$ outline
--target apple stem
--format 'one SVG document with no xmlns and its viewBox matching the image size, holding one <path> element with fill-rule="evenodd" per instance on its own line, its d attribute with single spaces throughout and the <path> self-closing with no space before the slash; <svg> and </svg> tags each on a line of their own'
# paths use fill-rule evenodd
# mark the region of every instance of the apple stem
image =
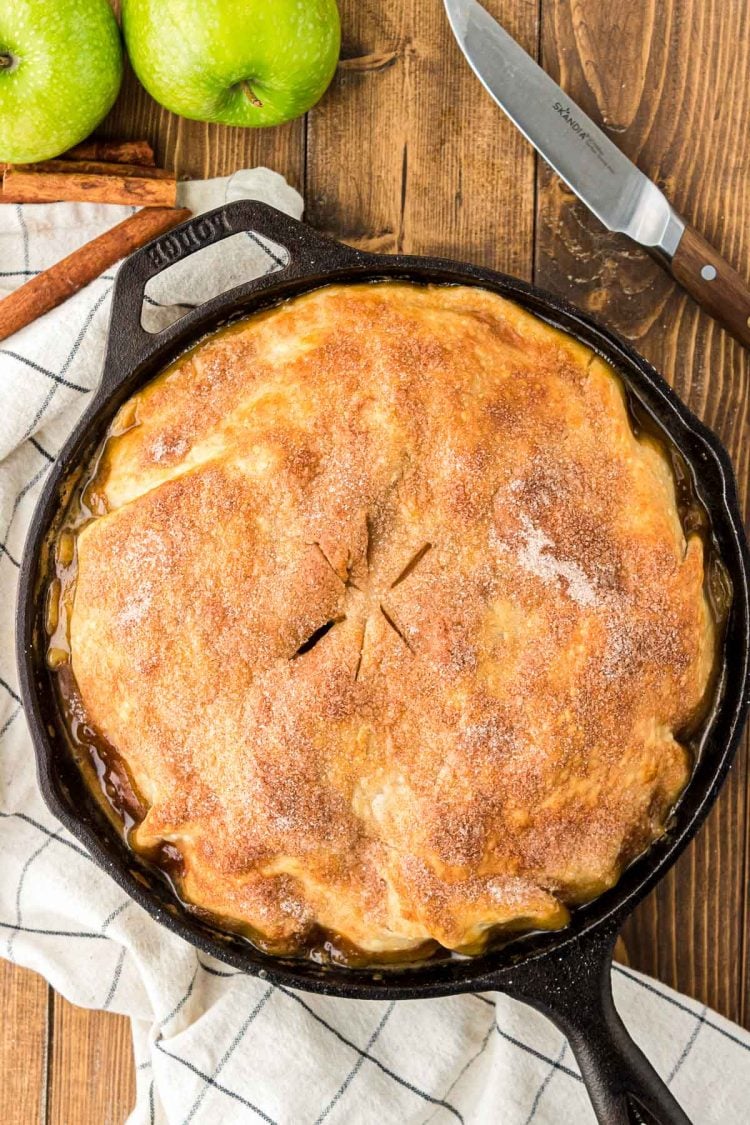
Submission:
<svg viewBox="0 0 750 1125">
<path fill-rule="evenodd" d="M 247 98 L 253 105 L 259 108 L 263 108 L 263 102 L 259 99 L 246 80 L 240 83 L 240 87 Z"/>
<path fill-rule="evenodd" d="M 0 53 L 0 69 L 9 69 L 13 64 L 13 58 L 10 54 L 6 53 Z"/>
</svg>

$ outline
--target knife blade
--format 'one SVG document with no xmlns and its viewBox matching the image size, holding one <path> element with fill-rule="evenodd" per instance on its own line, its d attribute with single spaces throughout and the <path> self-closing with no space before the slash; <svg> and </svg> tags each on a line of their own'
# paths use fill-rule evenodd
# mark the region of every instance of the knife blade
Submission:
<svg viewBox="0 0 750 1125">
<path fill-rule="evenodd" d="M 712 317 L 724 325 L 740 342 L 750 347 L 750 288 L 709 243 L 675 211 L 661 190 L 600 129 L 476 0 L 444 0 L 447 16 L 459 46 L 482 85 L 544 159 L 608 230 L 624 234 L 650 252 Z"/>
</svg>

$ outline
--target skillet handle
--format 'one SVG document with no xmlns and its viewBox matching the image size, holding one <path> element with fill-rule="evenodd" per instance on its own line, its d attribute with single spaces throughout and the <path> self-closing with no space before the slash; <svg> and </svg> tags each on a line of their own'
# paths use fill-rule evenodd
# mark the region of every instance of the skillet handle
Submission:
<svg viewBox="0 0 750 1125">
<path fill-rule="evenodd" d="M 364 266 L 372 259 L 361 252 L 330 239 L 273 207 L 257 201 L 239 200 L 194 217 L 152 241 L 126 259 L 120 267 L 113 290 L 108 347 L 100 389 L 105 393 L 114 390 L 128 374 L 171 341 L 177 343 L 204 329 L 226 305 L 228 294 L 239 303 L 261 290 L 275 288 L 279 282 L 335 273 L 338 268 Z M 151 279 L 177 262 L 228 237 L 242 232 L 250 232 L 267 238 L 284 248 L 287 260 L 272 274 L 250 279 L 200 305 L 160 332 L 151 333 L 142 328 L 141 315 L 146 285 Z"/>
<path fill-rule="evenodd" d="M 565 1033 L 575 1055 L 598 1121 L 603 1125 L 692 1125 L 663 1081 L 630 1036 L 614 1005 L 611 984 L 612 959 L 618 928 L 611 927 L 604 931 L 580 935 L 578 956 L 555 958 L 546 957 L 519 965 L 507 987 L 510 993 L 542 1012 Z"/>
</svg>

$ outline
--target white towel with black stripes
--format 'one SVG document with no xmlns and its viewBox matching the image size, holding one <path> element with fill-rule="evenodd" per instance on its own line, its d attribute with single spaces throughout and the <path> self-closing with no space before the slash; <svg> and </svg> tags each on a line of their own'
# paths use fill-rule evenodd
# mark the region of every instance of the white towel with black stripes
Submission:
<svg viewBox="0 0 750 1125">
<path fill-rule="evenodd" d="M 13 615 L 18 566 L 30 517 L 48 469 L 100 377 L 113 270 L 63 305 L 0 345 L 0 955 L 36 970 L 73 1003 L 127 1014 L 132 1019 L 138 1098 L 131 1123 L 244 1122 L 377 1125 L 435 1122 L 576 1125 L 595 1120 L 573 1056 L 561 1034 L 538 1013 L 500 994 L 392 1003 L 332 999 L 278 988 L 207 958 L 159 926 L 104 874 L 45 808 L 36 784 L 34 757 L 19 698 L 13 648 Z M 616 966 L 613 985 L 617 1006 L 634 1036 L 696 1124 L 745 1125 L 750 1119 L 750 1035 L 714 1012 L 629 969 Z M 31 207 L 0 206 L 0 296 L 127 215 L 126 209 L 61 204 Z M 277 264 L 261 245 L 245 243 L 241 251 L 216 254 L 210 269 L 189 260 L 178 277 L 151 291 L 150 315 L 158 322 L 180 314 L 167 306 L 201 301 L 203 280 L 232 282 L 227 273 L 267 272 Z M 193 209 L 204 209 L 230 198 L 261 198 L 299 217 L 303 201 L 276 173 L 258 169 L 201 185 Z"/>
</svg>

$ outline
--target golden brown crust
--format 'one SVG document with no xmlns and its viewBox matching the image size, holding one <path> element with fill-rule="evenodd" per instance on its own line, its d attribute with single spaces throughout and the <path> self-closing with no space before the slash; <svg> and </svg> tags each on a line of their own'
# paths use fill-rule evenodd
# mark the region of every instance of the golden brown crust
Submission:
<svg viewBox="0 0 750 1125">
<path fill-rule="evenodd" d="M 176 842 L 186 861 L 183 892 L 190 901 L 247 927 L 278 948 L 294 948 L 317 923 L 376 955 L 414 949 L 433 939 L 451 948 L 477 949 L 490 928 L 563 925 L 568 904 L 599 894 L 656 835 L 688 776 L 688 757 L 676 738 L 701 705 L 714 657 L 713 628 L 703 593 L 703 544 L 682 535 L 670 468 L 659 446 L 632 434 L 619 381 L 591 352 L 493 294 L 477 289 L 382 284 L 324 288 L 210 339 L 135 397 L 130 429 L 110 441 L 98 487 L 109 511 L 81 532 L 71 638 L 73 669 L 93 722 L 124 758 L 149 809 L 135 836 L 138 846 Z"/>
</svg>

